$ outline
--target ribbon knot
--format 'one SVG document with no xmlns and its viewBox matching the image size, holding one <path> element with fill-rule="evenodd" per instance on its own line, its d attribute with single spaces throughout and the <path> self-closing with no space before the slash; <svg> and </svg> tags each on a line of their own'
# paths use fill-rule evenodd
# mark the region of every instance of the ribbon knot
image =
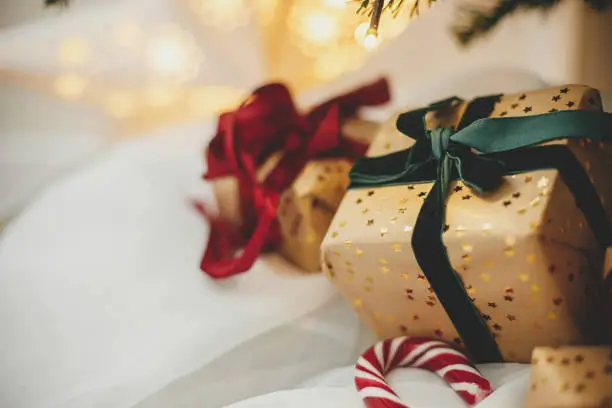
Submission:
<svg viewBox="0 0 612 408">
<path fill-rule="evenodd" d="M 427 132 L 427 136 L 431 144 L 433 154 L 437 160 L 441 160 L 446 154 L 448 150 L 449 146 L 451 142 L 451 137 L 454 132 L 452 128 L 448 127 L 441 127 Z"/>
</svg>

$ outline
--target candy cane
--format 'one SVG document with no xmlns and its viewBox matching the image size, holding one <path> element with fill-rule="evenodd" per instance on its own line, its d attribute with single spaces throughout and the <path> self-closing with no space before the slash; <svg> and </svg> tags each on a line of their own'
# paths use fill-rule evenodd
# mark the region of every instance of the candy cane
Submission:
<svg viewBox="0 0 612 408">
<path fill-rule="evenodd" d="M 490 382 L 484 378 L 466 356 L 443 342 L 426 338 L 410 337 L 401 337 L 381 341 L 366 351 L 360 358 L 356 366 L 355 384 L 367 408 L 408 408 L 386 382 L 385 375 L 395 368 L 404 367 L 422 368 L 434 372 L 447 381 L 452 389 L 467 403 L 472 406 L 486 398 L 492 391 Z"/>
</svg>

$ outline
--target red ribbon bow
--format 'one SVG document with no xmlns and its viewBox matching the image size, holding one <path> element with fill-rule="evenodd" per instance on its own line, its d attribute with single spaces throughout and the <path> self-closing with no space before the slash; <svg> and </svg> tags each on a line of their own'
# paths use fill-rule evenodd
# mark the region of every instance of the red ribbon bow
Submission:
<svg viewBox="0 0 612 408">
<path fill-rule="evenodd" d="M 237 110 L 222 114 L 219 119 L 217 133 L 210 144 L 207 153 L 208 171 L 203 177 L 208 180 L 226 176 L 234 176 L 238 182 L 243 225 L 238 232 L 227 223 L 210 215 L 201 204 L 196 204 L 201 212 L 209 219 L 211 226 L 209 242 L 201 263 L 201 270 L 216 279 L 226 278 L 249 270 L 261 252 L 275 247 L 280 243 L 281 235 L 276 215 L 280 194 L 290 186 L 308 161 L 316 158 L 331 157 L 357 157 L 363 155 L 367 146 L 341 137 L 341 125 L 344 120 L 354 115 L 359 107 L 385 104 L 390 98 L 387 79 L 380 79 L 373 83 L 319 105 L 304 115 L 299 114 L 286 87 L 281 84 L 270 84 L 257 89 Z M 257 180 L 257 168 L 275 151 L 281 151 L 283 155 L 279 162 L 263 181 Z"/>
</svg>

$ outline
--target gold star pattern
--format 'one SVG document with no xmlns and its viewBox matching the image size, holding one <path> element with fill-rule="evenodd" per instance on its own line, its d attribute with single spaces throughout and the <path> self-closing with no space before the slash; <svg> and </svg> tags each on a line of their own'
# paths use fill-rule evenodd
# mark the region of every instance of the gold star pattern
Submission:
<svg viewBox="0 0 612 408">
<path fill-rule="evenodd" d="M 387 266 L 383 266 L 381 267 L 380 268 L 380 272 L 383 274 L 387 274 L 390 270 Z"/>
<path fill-rule="evenodd" d="M 394 243 L 392 246 L 393 251 L 396 252 L 401 252 L 402 250 L 402 245 L 398 243 Z"/>
<path fill-rule="evenodd" d="M 531 279 L 530 278 L 528 274 L 523 273 L 518 275 L 519 279 L 522 282 L 527 282 Z"/>
<path fill-rule="evenodd" d="M 358 298 L 354 298 L 356 299 L 353 299 L 353 306 L 356 308 L 362 307 L 363 303 L 362 299 Z"/>
<path fill-rule="evenodd" d="M 400 276 L 402 279 L 407 280 L 409 277 L 408 273 L 403 273 L 401 274 L 400 275 Z"/>
<path fill-rule="evenodd" d="M 333 238 L 339 237 L 337 236 L 339 235 L 337 231 L 333 231 L 331 235 L 332 239 Z"/>
<path fill-rule="evenodd" d="M 362 249 L 358 248 L 355 250 L 355 254 L 359 257 L 361 257 L 362 256 L 364 251 Z"/>
<path fill-rule="evenodd" d="M 539 189 L 543 189 L 548 187 L 550 185 L 550 181 L 547 177 L 543 176 L 538 181 L 537 186 Z"/>
<path fill-rule="evenodd" d="M 348 240 L 346 240 L 344 244 L 346 246 L 344 247 L 350 248 L 352 245 L 352 241 Z"/>
<path fill-rule="evenodd" d="M 374 223 L 374 219 L 371 218 L 367 220 L 366 225 L 368 226 L 372 226 Z"/>
<path fill-rule="evenodd" d="M 383 226 L 380 230 L 380 236 L 383 237 L 388 234 L 388 228 L 384 227 Z"/>
<path fill-rule="evenodd" d="M 412 301 L 414 300 L 413 293 L 413 289 L 409 288 L 404 290 L 407 298 Z"/>
<path fill-rule="evenodd" d="M 480 276 L 483 281 L 488 282 L 489 282 L 491 278 L 490 274 L 486 273 L 482 273 Z"/>
</svg>

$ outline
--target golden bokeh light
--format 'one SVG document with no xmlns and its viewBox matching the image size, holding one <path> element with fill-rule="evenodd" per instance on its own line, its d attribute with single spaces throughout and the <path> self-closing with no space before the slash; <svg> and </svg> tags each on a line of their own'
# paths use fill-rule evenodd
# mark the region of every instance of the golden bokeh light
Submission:
<svg viewBox="0 0 612 408">
<path fill-rule="evenodd" d="M 67 38 L 61 41 L 59 48 L 59 59 L 62 64 L 68 66 L 81 66 L 88 62 L 90 55 L 90 49 L 88 41 L 84 38 L 75 37 L 73 38 Z"/>
<path fill-rule="evenodd" d="M 73 99 L 80 97 L 83 93 L 88 84 L 88 80 L 84 77 L 80 75 L 76 74 L 64 74 L 57 77 L 54 84 L 54 88 L 57 94 L 61 96 L 66 98 Z"/>
</svg>

